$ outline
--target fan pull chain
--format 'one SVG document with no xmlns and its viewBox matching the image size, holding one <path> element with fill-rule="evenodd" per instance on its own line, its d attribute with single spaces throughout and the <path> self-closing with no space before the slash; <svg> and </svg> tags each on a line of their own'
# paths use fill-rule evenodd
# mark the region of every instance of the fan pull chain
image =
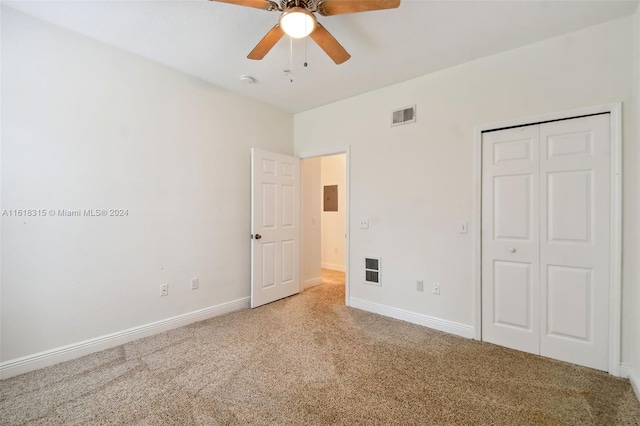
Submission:
<svg viewBox="0 0 640 426">
<path fill-rule="evenodd" d="M 303 64 L 305 68 L 308 67 L 307 54 L 308 37 L 305 37 L 304 42 L 304 64 Z"/>
<path fill-rule="evenodd" d="M 293 71 L 293 37 L 290 37 L 290 58 L 289 71 L 288 75 L 291 83 L 293 83 L 293 79 L 292 75 Z"/>
</svg>

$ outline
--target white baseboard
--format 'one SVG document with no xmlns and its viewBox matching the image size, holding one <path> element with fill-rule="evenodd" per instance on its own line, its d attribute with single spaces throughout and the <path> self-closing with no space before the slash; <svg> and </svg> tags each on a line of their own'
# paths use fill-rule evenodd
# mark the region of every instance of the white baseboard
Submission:
<svg viewBox="0 0 640 426">
<path fill-rule="evenodd" d="M 304 290 L 311 287 L 318 285 L 322 283 L 322 277 L 318 277 L 314 278 L 307 280 L 304 281 L 301 290 Z"/>
<path fill-rule="evenodd" d="M 326 269 L 343 272 L 345 272 L 345 265 L 340 265 L 328 263 L 322 263 L 321 266 L 321 268 Z"/>
<path fill-rule="evenodd" d="M 420 325 L 437 330 L 467 338 L 474 339 L 474 331 L 473 327 L 433 317 L 379 304 L 354 298 L 350 298 L 349 302 L 349 306 L 355 308 L 401 320 Z"/>
<path fill-rule="evenodd" d="M 0 363 L 0 379 L 4 379 L 73 359 L 89 354 L 117 346 L 138 339 L 231 312 L 242 309 L 249 308 L 251 298 L 247 297 L 158 321 L 76 343 Z"/>
<path fill-rule="evenodd" d="M 636 373 L 634 370 L 631 370 L 629 374 L 629 379 L 636 396 L 639 401 L 640 401 L 640 378 Z"/>
</svg>

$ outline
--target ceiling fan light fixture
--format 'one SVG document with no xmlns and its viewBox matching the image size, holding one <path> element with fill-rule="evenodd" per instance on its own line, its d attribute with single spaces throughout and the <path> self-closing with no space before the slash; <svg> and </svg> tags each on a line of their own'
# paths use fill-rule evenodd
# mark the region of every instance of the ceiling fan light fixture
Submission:
<svg viewBox="0 0 640 426">
<path fill-rule="evenodd" d="M 303 38 L 309 35 L 315 30 L 317 21 L 314 15 L 305 9 L 300 7 L 294 7 L 284 12 L 280 18 L 280 26 L 286 34 L 294 38 Z"/>
</svg>

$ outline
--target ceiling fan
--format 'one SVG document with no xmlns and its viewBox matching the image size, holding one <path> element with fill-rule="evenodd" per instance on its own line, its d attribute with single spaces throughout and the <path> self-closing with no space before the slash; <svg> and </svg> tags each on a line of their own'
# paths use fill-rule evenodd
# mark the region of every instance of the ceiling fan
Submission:
<svg viewBox="0 0 640 426">
<path fill-rule="evenodd" d="M 279 21 L 265 36 L 248 55 L 248 59 L 261 60 L 285 34 L 295 38 L 303 38 L 309 35 L 336 64 L 340 64 L 348 60 L 351 56 L 329 32 L 317 20 L 314 13 L 326 16 L 398 8 L 401 0 L 282 0 L 278 3 L 271 0 L 210 0 L 215 1 L 266 10 L 282 12 Z"/>
</svg>

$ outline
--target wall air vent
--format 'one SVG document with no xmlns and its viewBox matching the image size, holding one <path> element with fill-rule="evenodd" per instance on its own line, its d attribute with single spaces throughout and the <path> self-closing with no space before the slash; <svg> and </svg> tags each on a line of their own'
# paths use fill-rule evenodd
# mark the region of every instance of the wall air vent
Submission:
<svg viewBox="0 0 640 426">
<path fill-rule="evenodd" d="M 392 120 L 391 127 L 416 122 L 416 106 L 414 105 L 409 107 L 404 108 L 393 111 L 392 116 Z"/>
<path fill-rule="evenodd" d="M 364 283 L 369 284 L 381 286 L 380 274 L 381 258 L 364 257 Z"/>
</svg>

